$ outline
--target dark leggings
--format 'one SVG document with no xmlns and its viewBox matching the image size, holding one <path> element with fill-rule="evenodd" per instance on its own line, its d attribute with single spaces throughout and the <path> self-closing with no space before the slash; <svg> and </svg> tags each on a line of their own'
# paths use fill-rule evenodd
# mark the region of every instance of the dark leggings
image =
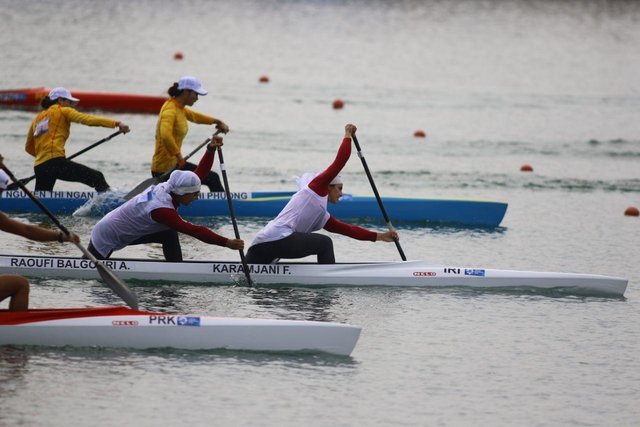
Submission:
<svg viewBox="0 0 640 427">
<path fill-rule="evenodd" d="M 201 183 L 208 186 L 210 192 L 223 192 L 225 191 L 220 179 L 216 172 L 210 171 L 209 173 Z M 188 162 L 180 169 L 183 170 L 195 171 L 197 167 L 196 165 Z M 163 173 L 157 172 L 152 172 L 152 177 L 158 177 L 164 174 Z"/>
<path fill-rule="evenodd" d="M 246 258 L 247 263 L 252 264 L 269 264 L 280 258 L 291 259 L 301 258 L 315 254 L 317 255 L 317 262 L 320 264 L 335 264 L 335 258 L 332 241 L 330 237 L 321 234 L 294 232 L 294 233 L 280 240 L 262 243 L 253 246 L 249 248 Z"/>
<path fill-rule="evenodd" d="M 49 160 L 39 165 L 34 167 L 34 170 L 36 178 L 35 191 L 53 191 L 57 179 L 64 181 L 79 182 L 91 187 L 100 192 L 108 191 L 110 189 L 102 173 L 98 171 L 78 163 L 76 163 L 63 157 L 58 157 Z"/>
<path fill-rule="evenodd" d="M 165 260 L 171 262 L 182 262 L 183 258 L 178 233 L 174 230 L 166 230 L 147 235 L 137 239 L 128 245 L 134 245 L 152 243 L 161 243 Z M 107 259 L 111 256 L 112 252 L 104 256 L 99 253 L 90 240 L 88 248 L 89 252 L 93 254 L 98 259 Z"/>
</svg>

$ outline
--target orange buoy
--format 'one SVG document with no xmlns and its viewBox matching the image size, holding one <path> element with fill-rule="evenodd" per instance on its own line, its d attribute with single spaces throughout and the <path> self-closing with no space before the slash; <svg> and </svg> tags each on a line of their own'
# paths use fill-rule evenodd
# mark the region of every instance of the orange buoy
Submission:
<svg viewBox="0 0 640 427">
<path fill-rule="evenodd" d="M 333 108 L 336 109 L 341 109 L 344 107 L 344 103 L 341 99 L 337 99 L 333 101 Z"/>
<path fill-rule="evenodd" d="M 414 137 L 417 137 L 422 138 L 426 137 L 426 133 L 422 130 L 416 130 L 414 133 Z"/>
<path fill-rule="evenodd" d="M 520 170 L 524 172 L 532 172 L 533 170 L 532 166 L 527 164 L 521 166 Z"/>
<path fill-rule="evenodd" d="M 174 59 L 177 60 L 182 60 L 184 56 L 182 52 L 179 51 L 174 54 Z"/>
<path fill-rule="evenodd" d="M 270 81 L 268 76 L 264 75 L 260 77 L 259 80 L 260 83 L 268 83 Z"/>
<path fill-rule="evenodd" d="M 636 217 L 640 215 L 640 213 L 639 209 L 633 206 L 629 206 L 625 211 L 625 216 L 636 216 Z"/>
</svg>

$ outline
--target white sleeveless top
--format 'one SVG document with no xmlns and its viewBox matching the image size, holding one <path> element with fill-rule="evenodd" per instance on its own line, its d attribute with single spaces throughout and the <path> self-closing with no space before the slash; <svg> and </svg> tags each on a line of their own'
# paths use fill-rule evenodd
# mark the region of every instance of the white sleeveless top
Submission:
<svg viewBox="0 0 640 427">
<path fill-rule="evenodd" d="M 291 199 L 275 219 L 269 222 L 254 238 L 252 245 L 283 239 L 295 232 L 301 232 L 306 233 L 318 230 L 324 227 L 330 216 L 327 210 L 327 196 L 320 196 L 306 185 L 303 188 L 293 195 Z"/>
<path fill-rule="evenodd" d="M 168 183 L 164 183 L 152 186 L 140 195 L 114 210 L 110 212 L 95 225 L 91 233 L 91 242 L 100 254 L 107 256 L 110 252 L 121 249 L 140 237 L 157 232 L 169 229 L 166 225 L 154 221 L 151 217 L 151 211 L 160 208 L 168 208 L 175 209 L 168 187 Z"/>
</svg>

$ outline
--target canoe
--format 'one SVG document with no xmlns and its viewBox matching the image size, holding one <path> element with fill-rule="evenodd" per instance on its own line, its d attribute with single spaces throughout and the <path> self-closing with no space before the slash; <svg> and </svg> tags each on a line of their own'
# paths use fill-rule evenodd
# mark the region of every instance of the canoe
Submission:
<svg viewBox="0 0 640 427">
<path fill-rule="evenodd" d="M 484 227 L 498 227 L 506 212 L 507 204 L 501 202 L 449 199 L 433 199 L 384 197 L 383 201 L 389 216 L 394 223 L 401 221 Z M 124 202 L 124 194 L 113 192 L 97 195 L 92 191 L 55 191 L 51 192 L 34 192 L 54 214 L 71 214 L 82 207 L 82 215 L 102 216 Z M 235 214 L 239 217 L 260 217 L 273 218 L 283 209 L 293 193 L 277 191 L 264 191 L 260 192 L 233 192 Z M 346 195 L 336 205 L 329 204 L 329 212 L 340 219 L 364 218 L 383 222 L 383 217 L 375 197 L 362 197 Z M 203 216 L 228 216 L 229 212 L 225 194 L 221 192 L 208 193 L 200 193 L 200 198 L 188 206 L 181 206 L 179 211 L 184 217 Z M 0 196 L 0 210 L 7 212 L 22 213 L 39 213 L 39 208 L 20 190 L 3 192 Z"/>
<path fill-rule="evenodd" d="M 451 265 L 445 266 L 420 261 L 388 262 L 337 263 L 332 265 L 321 265 L 313 263 L 296 262 L 249 266 L 251 277 L 257 286 L 345 286 L 366 287 L 379 286 L 402 287 L 460 287 L 486 289 L 520 290 L 524 289 L 557 290 L 567 294 L 623 297 L 629 280 L 622 278 L 588 274 L 503 270 Z M 211 285 L 233 285 L 245 281 L 241 263 L 230 261 L 187 261 L 179 263 L 133 259 L 109 259 L 104 264 L 125 280 L 184 282 L 194 282 Z M 30 277 L 70 278 L 77 279 L 100 279 L 92 261 L 75 257 L 15 255 L 0 255 L 0 274 L 19 274 Z"/>
<path fill-rule="evenodd" d="M 100 307 L 96 308 L 34 309 L 24 312 L 11 312 L 0 309 L 0 345 L 79 346 L 119 347 L 143 349 L 156 348 L 170 348 L 194 350 L 210 350 L 217 349 L 280 352 L 321 352 L 346 356 L 350 355 L 358 340 L 361 330 L 358 326 L 330 322 L 242 318 L 233 318 L 157 313 L 133 310 L 126 307 Z"/>
<path fill-rule="evenodd" d="M 135 94 L 83 91 L 71 90 L 72 95 L 80 100 L 76 108 L 81 111 L 94 111 L 98 110 L 121 113 L 133 113 L 158 114 L 167 97 Z M 6 90 L 0 90 L 0 107 L 5 108 L 37 111 L 40 110 L 40 101 L 51 92 L 49 88 L 40 87 L 38 88 L 26 88 Z"/>
</svg>

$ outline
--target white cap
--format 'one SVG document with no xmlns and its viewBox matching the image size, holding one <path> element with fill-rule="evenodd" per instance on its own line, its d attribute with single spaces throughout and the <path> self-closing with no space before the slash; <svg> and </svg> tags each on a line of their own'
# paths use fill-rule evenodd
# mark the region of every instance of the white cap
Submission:
<svg viewBox="0 0 640 427">
<path fill-rule="evenodd" d="M 179 79 L 178 85 L 178 90 L 184 90 L 186 89 L 191 90 L 201 95 L 205 95 L 209 92 L 203 88 L 200 82 L 196 77 L 190 76 L 184 76 Z"/>
<path fill-rule="evenodd" d="M 7 188 L 10 181 L 10 179 L 6 172 L 4 170 L 0 169 L 0 188 L 1 190 L 5 190 Z"/>
<path fill-rule="evenodd" d="M 342 176 L 338 174 L 329 184 L 330 185 L 336 185 L 343 184 L 343 182 L 341 177 Z"/>
<path fill-rule="evenodd" d="M 69 100 L 73 102 L 77 102 L 80 100 L 79 99 L 72 97 L 71 92 L 65 88 L 63 87 L 56 87 L 50 91 L 49 95 L 48 95 L 51 100 L 55 100 L 61 98 Z"/>
<path fill-rule="evenodd" d="M 199 192 L 201 187 L 201 182 L 199 176 L 192 171 L 177 170 L 172 172 L 168 181 L 170 192 L 178 195 L 182 195 Z"/>
</svg>

